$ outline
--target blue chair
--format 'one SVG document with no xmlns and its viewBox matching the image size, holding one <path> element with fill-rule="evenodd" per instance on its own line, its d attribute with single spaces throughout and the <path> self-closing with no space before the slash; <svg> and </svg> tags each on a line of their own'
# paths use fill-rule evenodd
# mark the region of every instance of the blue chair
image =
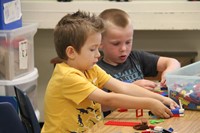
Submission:
<svg viewBox="0 0 200 133">
<path fill-rule="evenodd" d="M 18 113 L 18 105 L 15 97 L 13 96 L 0 96 L 0 102 L 7 102 L 11 103 Z"/>
<path fill-rule="evenodd" d="M 34 109 L 31 103 L 29 98 L 26 93 L 21 90 L 16 86 L 14 86 L 16 97 L 18 103 L 20 115 L 23 123 L 25 124 L 26 128 L 28 131 L 28 133 L 39 133 L 41 132 L 41 128 L 36 116 Z M 34 85 L 27 89 L 30 90 L 35 89 L 36 85 Z"/>
<path fill-rule="evenodd" d="M 0 102 L 0 133 L 27 133 L 26 130 L 26 129 L 21 120 L 16 110 L 11 103 L 7 102 Z"/>
</svg>

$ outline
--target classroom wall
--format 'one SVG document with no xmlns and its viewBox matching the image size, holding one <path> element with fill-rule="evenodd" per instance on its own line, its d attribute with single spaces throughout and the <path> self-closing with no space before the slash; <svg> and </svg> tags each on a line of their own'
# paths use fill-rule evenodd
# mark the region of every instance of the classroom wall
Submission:
<svg viewBox="0 0 200 133">
<path fill-rule="evenodd" d="M 151 30 L 146 31 L 144 30 L 137 30 L 134 34 L 133 49 L 138 49 L 150 51 L 196 51 L 200 53 L 200 31 L 198 30 L 177 30 L 179 31 L 173 30 L 174 31 L 168 30 L 170 31 L 164 30 L 155 30 L 157 31 Z M 51 63 L 50 65 L 50 60 L 55 57 L 56 57 L 56 54 L 54 49 L 53 38 L 53 30 L 51 29 L 39 29 L 36 34 L 34 38 L 35 61 L 35 64 L 38 69 L 39 73 L 38 84 L 38 102 L 40 113 L 40 121 L 44 121 L 43 112 L 43 101 L 45 90 L 53 69 L 53 65 Z M 198 55 L 196 59 L 196 61 L 200 61 L 200 55 Z"/>
</svg>

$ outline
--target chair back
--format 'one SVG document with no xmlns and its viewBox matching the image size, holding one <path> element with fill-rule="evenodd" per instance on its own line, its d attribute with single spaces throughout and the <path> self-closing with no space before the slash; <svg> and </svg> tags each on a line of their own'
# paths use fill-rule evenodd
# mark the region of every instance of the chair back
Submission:
<svg viewBox="0 0 200 133">
<path fill-rule="evenodd" d="M 26 129 L 21 120 L 16 110 L 11 103 L 7 102 L 0 102 L 0 133 L 27 133 L 26 130 Z"/>
<path fill-rule="evenodd" d="M 16 86 L 14 86 L 16 97 L 18 103 L 21 119 L 22 117 L 22 120 L 26 127 L 28 131 L 28 133 L 40 133 L 41 131 L 40 125 L 38 121 L 33 107 L 28 96 L 27 96 L 26 92 L 24 92 L 19 88 Z M 29 88 L 32 89 L 36 87 L 36 85 L 34 85 Z"/>
</svg>

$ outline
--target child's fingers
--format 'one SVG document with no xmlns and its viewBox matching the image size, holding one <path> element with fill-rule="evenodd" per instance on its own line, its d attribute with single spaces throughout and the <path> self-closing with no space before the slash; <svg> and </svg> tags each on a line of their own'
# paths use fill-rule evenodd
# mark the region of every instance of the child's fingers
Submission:
<svg viewBox="0 0 200 133">
<path fill-rule="evenodd" d="M 163 118 L 170 118 L 172 116 L 166 112 L 165 112 L 162 114 Z"/>
</svg>

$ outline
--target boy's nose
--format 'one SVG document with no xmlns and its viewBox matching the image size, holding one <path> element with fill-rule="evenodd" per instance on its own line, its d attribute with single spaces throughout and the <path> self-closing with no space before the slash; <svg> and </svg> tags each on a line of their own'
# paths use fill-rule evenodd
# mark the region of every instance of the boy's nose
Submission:
<svg viewBox="0 0 200 133">
<path fill-rule="evenodd" d="M 125 44 L 123 44 L 120 49 L 120 51 L 125 51 L 127 48 Z"/>
<path fill-rule="evenodd" d="M 97 50 L 96 55 L 96 56 L 98 59 L 101 55 L 99 51 L 100 50 Z"/>
</svg>

